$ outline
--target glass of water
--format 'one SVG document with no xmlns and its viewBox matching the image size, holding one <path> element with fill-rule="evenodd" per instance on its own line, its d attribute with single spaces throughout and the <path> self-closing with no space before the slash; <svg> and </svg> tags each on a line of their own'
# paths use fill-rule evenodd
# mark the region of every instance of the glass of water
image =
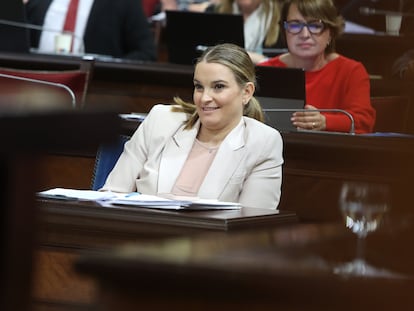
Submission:
<svg viewBox="0 0 414 311">
<path fill-rule="evenodd" d="M 390 191 L 388 186 L 384 184 L 371 183 L 365 182 L 345 182 L 342 186 L 339 200 L 339 204 L 345 223 L 346 227 L 356 234 L 357 238 L 357 246 L 355 259 L 351 261 L 334 268 L 334 273 L 344 275 L 379 277 L 392 277 L 397 275 L 387 270 L 374 267 L 367 263 L 364 256 L 365 246 L 365 240 L 368 234 L 376 231 L 383 221 L 384 216 L 390 210 Z"/>
</svg>

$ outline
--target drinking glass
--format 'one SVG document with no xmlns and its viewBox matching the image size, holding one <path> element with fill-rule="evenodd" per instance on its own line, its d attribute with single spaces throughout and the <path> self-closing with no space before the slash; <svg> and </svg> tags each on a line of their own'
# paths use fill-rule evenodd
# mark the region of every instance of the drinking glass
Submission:
<svg viewBox="0 0 414 311">
<path fill-rule="evenodd" d="M 364 256 L 365 242 L 367 235 L 377 230 L 381 224 L 385 214 L 390 210 L 390 193 L 387 185 L 382 184 L 359 182 L 345 182 L 342 186 L 339 202 L 340 208 L 344 218 L 346 227 L 356 234 L 357 240 L 356 256 L 354 260 L 341 265 L 334 268 L 334 273 L 344 275 L 379 277 L 395 277 L 399 275 L 387 270 L 375 267 L 367 263 Z"/>
<path fill-rule="evenodd" d="M 390 35 L 397 36 L 398 36 L 400 31 L 402 20 L 402 15 L 400 14 L 392 14 L 384 16 L 386 17 L 386 33 Z"/>
</svg>

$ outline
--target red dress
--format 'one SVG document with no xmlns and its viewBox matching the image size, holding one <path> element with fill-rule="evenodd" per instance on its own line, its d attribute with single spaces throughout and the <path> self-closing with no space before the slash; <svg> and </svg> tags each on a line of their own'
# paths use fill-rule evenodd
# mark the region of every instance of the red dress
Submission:
<svg viewBox="0 0 414 311">
<path fill-rule="evenodd" d="M 306 81 L 306 100 L 308 104 L 320 109 L 342 109 L 347 111 L 353 116 L 355 123 L 355 133 L 362 133 L 372 132 L 375 122 L 376 111 L 371 105 L 370 96 L 370 83 L 368 74 L 364 66 L 359 62 L 340 55 L 340 56 L 330 62 L 320 70 L 305 73 Z M 351 124 L 350 120 L 346 115 L 338 113 L 323 113 L 326 118 L 326 131 L 349 132 Z M 277 56 L 259 64 L 261 66 L 287 67 Z"/>
</svg>

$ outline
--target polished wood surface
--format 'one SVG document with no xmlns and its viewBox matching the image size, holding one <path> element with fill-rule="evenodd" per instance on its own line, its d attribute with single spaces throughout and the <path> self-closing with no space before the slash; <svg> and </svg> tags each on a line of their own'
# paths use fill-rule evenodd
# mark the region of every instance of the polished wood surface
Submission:
<svg viewBox="0 0 414 311">
<path fill-rule="evenodd" d="M 165 103 L 172 102 L 174 96 L 180 96 L 185 99 L 191 99 L 193 82 L 193 66 L 153 62 L 143 62 L 120 59 L 100 59 L 95 61 L 94 71 L 89 86 L 87 100 L 87 106 L 105 107 L 109 104 L 117 104 L 119 112 L 148 112 L 153 105 L 160 102 Z M 26 54 L 20 54 L 0 53 L 0 66 L 5 66 L 29 69 L 36 69 L 63 70 L 79 67 L 80 58 L 76 57 L 56 55 Z"/>
<path fill-rule="evenodd" d="M 275 226 L 288 223 L 295 223 L 297 219 L 295 213 L 287 211 L 281 211 L 258 208 L 243 208 L 239 210 L 182 211 L 178 211 L 122 206 L 102 206 L 95 202 L 91 202 L 37 199 L 40 210 L 40 216 L 41 230 L 40 243 L 45 246 L 50 246 L 80 248 L 107 248 L 122 242 L 163 237 L 187 235 L 208 231 L 231 231 L 255 229 L 264 226 Z"/>
<path fill-rule="evenodd" d="M 38 248 L 36 252 L 35 269 L 32 294 L 34 306 L 41 309 L 51 305 L 62 310 L 67 311 L 71 305 L 76 304 L 82 308 L 92 307 L 97 289 L 94 281 L 73 271 L 73 263 L 79 256 L 81 250 L 92 250 L 98 253 L 104 253 L 113 247 L 130 242 L 144 241 L 176 237 L 197 235 L 206 232 L 215 232 L 252 231 L 261 227 L 271 227 L 296 223 L 297 219 L 295 213 L 256 208 L 244 208 L 240 210 L 218 211 L 175 211 L 139 208 L 133 207 L 103 207 L 94 202 L 67 201 L 38 199 L 37 203 L 40 211 L 39 224 Z"/>
<path fill-rule="evenodd" d="M 377 232 L 377 238 L 383 243 L 367 246 L 367 257 L 370 263 L 397 272 L 399 278 L 343 277 L 332 272 L 335 266 L 353 258 L 353 235 L 340 224 L 309 224 L 255 231 L 251 233 L 237 233 L 224 236 L 219 234 L 149 243 L 138 243 L 120 247 L 113 251 L 99 256 L 85 253 L 76 264 L 78 271 L 95 278 L 100 284 L 97 310 L 166 310 L 250 310 L 366 310 L 413 309 L 412 292 L 414 286 L 413 267 L 407 264 L 413 257 L 412 249 L 408 260 L 397 253 L 387 254 L 386 247 L 395 242 L 386 238 L 388 234 Z M 397 243 L 400 251 L 407 244 Z M 405 264 L 399 266 L 397 260 L 402 260 Z"/>
<path fill-rule="evenodd" d="M 296 212 L 301 221 L 338 221 L 342 217 L 337 207 L 340 189 L 344 180 L 352 180 L 385 183 L 391 187 L 393 196 L 393 211 L 399 218 L 411 213 L 411 204 L 412 180 L 414 176 L 414 165 L 412 160 L 414 156 L 414 139 L 410 137 L 398 137 L 324 134 L 320 133 L 290 133 L 283 135 L 284 145 L 284 166 L 282 190 L 280 209 L 290 209 Z"/>
<path fill-rule="evenodd" d="M 94 69 L 88 92 L 87 105 L 96 105 L 101 108 L 109 103 L 117 104 L 120 112 L 147 112 L 155 103 L 170 103 L 175 95 L 188 100 L 192 98 L 193 78 L 193 67 L 189 65 L 181 65 L 162 62 L 144 62 L 116 59 L 110 59 L 96 58 Z M 0 66 L 5 66 L 29 69 L 35 69 L 64 70 L 78 67 L 81 59 L 76 57 L 56 55 L 0 53 Z M 390 79 L 387 75 L 379 75 L 374 70 L 371 82 L 371 96 L 383 96 L 398 95 L 406 89 L 399 80 Z M 351 41 L 343 47 L 351 50 L 350 56 L 356 54 L 370 62 L 372 53 L 367 53 L 367 48 L 360 48 Z M 374 63 L 382 65 L 387 57 L 379 53 L 377 48 L 372 58 L 375 59 Z M 358 39 L 357 42 L 368 42 L 364 39 Z M 380 63 L 377 62 L 378 57 L 382 57 Z"/>
<path fill-rule="evenodd" d="M 282 211 L 294 210 L 301 222 L 313 222 L 322 223 L 343 221 L 337 207 L 338 193 L 343 181 L 348 179 L 357 180 L 382 181 L 392 186 L 394 195 L 394 206 L 391 219 L 405 227 L 411 225 L 409 197 L 411 181 L 413 176 L 412 163 L 412 139 L 406 138 L 370 137 L 303 133 L 283 134 L 285 162 L 283 176 L 282 196 L 280 207 Z M 151 107 L 158 102 L 169 103 L 176 94 L 188 100 L 192 95 L 192 67 L 163 63 L 147 63 L 119 60 L 101 60 L 96 61 L 87 99 L 87 108 L 104 108 L 114 103 L 118 112 L 148 112 Z M 93 279 L 83 277 L 73 272 L 72 265 L 79 255 L 81 236 L 84 247 L 91 247 L 100 239 L 102 231 L 98 230 L 82 231 L 90 225 L 88 221 L 83 222 L 82 217 L 72 218 L 73 224 L 58 223 L 68 216 L 56 216 L 45 228 L 51 229 L 49 236 L 43 235 L 43 241 L 64 241 L 63 245 L 53 244 L 53 248 L 43 246 L 38 249 L 33 286 L 33 296 L 40 310 L 74 310 L 78 307 L 82 310 L 93 306 L 96 289 Z M 66 145 L 63 150 L 59 148 L 39 157 L 41 175 L 37 174 L 37 191 L 60 186 L 69 188 L 86 189 L 90 187 L 97 144 L 91 147 L 87 134 L 90 130 L 95 134 L 102 131 L 111 130 L 108 126 L 95 126 L 91 119 L 88 125 L 82 123 L 81 128 L 88 128 L 78 142 L 86 143 L 76 145 L 69 153 Z M 63 69 L 76 68 L 79 59 L 75 57 L 67 57 L 0 53 L 0 65 L 37 69 Z M 372 81 L 371 96 L 405 95 L 413 90 L 397 80 L 376 79 Z M 121 235 L 114 234 L 105 242 L 105 246 L 122 244 L 127 241 L 137 241 L 137 234 L 129 235 L 128 230 L 138 230 L 131 223 Z M 65 134 L 70 141 L 75 143 L 78 139 L 68 129 Z M 6 141 L 13 144 L 15 140 L 9 135 Z M 58 283 L 59 278 L 64 277 L 68 280 Z M 110 233 L 108 220 L 105 233 Z M 95 250 L 100 249 L 103 244 L 96 244 Z M 101 218 L 97 223 L 105 223 Z M 408 124 L 413 124 L 408 117 Z M 64 147 L 58 142 L 58 147 Z"/>
<path fill-rule="evenodd" d="M 390 242 L 375 241 L 377 255 L 373 252 L 372 258 L 382 263 L 382 258 L 390 258 L 396 253 L 403 254 L 405 261 L 393 262 L 393 266 L 407 267 L 409 258 L 414 260 L 409 248 L 401 246 L 404 240 L 409 246 L 413 218 L 411 208 L 411 181 L 414 176 L 414 170 L 412 161 L 414 154 L 414 140 L 409 137 L 378 137 L 313 133 L 283 133 L 285 163 L 283 170 L 282 196 L 280 204 L 281 211 L 295 211 L 301 223 L 342 223 L 342 216 L 338 207 L 338 195 L 344 180 L 357 180 L 371 182 L 383 182 L 391 187 L 393 194 L 393 202 L 388 221 L 396 225 L 388 233 Z M 157 213 L 141 210 L 140 219 L 148 219 L 148 223 L 131 218 L 128 213 L 112 213 L 116 219 L 107 219 L 99 213 L 93 215 L 94 208 L 87 208 L 81 216 L 82 204 L 73 210 L 68 206 L 59 211 L 59 204 L 53 203 L 45 210 L 42 236 L 43 246 L 53 247 L 55 254 L 50 254 L 47 249 L 41 251 L 50 256 L 59 258 L 61 252 L 70 253 L 74 261 L 79 257 L 79 249 L 93 249 L 97 251 L 128 242 L 140 242 L 168 236 L 185 235 L 204 232 L 200 228 L 207 225 L 223 231 L 228 226 L 231 230 L 231 221 L 227 224 L 223 219 L 215 219 L 212 224 L 205 219 L 200 219 L 195 222 L 189 218 L 189 223 L 193 222 L 194 228 L 176 226 L 181 220 L 181 215 L 172 215 L 172 218 L 163 211 L 159 212 L 162 216 L 159 221 L 160 225 L 153 222 Z M 60 297 L 55 291 L 64 292 L 59 285 L 51 282 L 49 289 L 36 290 L 36 300 L 40 297 Z M 68 296 L 60 301 L 71 301 L 70 294 L 86 305 L 94 305 L 93 297 L 83 295 L 78 291 L 67 292 Z M 87 285 L 90 292 L 96 292 L 96 287 L 90 279 L 86 281 L 77 274 L 71 274 L 72 287 L 77 288 L 74 284 Z M 48 273 L 42 275 L 43 281 L 56 278 L 54 269 L 50 270 L 47 262 L 39 261 L 37 268 Z M 78 170 L 73 176 L 85 174 L 85 170 Z M 349 248 L 348 253 L 353 255 L 353 249 Z M 62 266 L 65 272 L 71 268 Z M 151 234 L 143 234 L 146 229 Z M 253 228 L 247 232 L 255 233 Z M 343 245 L 338 241 L 336 246 Z M 92 164 L 94 158 L 89 158 Z"/>
<path fill-rule="evenodd" d="M 181 65 L 162 62 L 143 62 L 119 59 L 101 58 L 95 60 L 94 71 L 90 83 L 86 100 L 86 107 L 104 108 L 110 105 L 115 105 L 120 113 L 137 112 L 148 112 L 156 103 L 172 103 L 174 95 L 191 101 L 193 85 L 193 67 L 188 65 Z M 414 91 L 409 81 L 402 81 L 395 78 L 391 78 L 389 74 L 381 74 L 374 70 L 368 70 L 371 75 L 371 96 L 376 103 L 375 98 L 382 97 L 394 98 L 398 96 L 402 98 L 407 98 L 408 107 L 404 126 L 396 125 L 397 120 L 389 116 L 388 112 L 393 110 L 391 104 L 377 107 L 381 127 L 376 129 L 380 131 L 401 131 L 414 134 Z M 355 57 L 364 63 L 369 63 L 373 66 L 379 67 L 384 66 L 389 67 L 394 60 L 395 53 L 400 50 L 406 41 L 399 38 L 383 36 L 347 35 L 343 37 L 346 43 L 342 47 L 348 56 Z M 0 66 L 6 66 L 27 69 L 67 70 L 77 68 L 81 61 L 81 57 L 56 55 L 0 53 Z M 377 52 L 391 48 L 394 52 L 392 57 Z M 376 42 L 375 49 L 365 46 L 371 41 Z M 388 39 L 394 43 L 387 45 Z"/>
<path fill-rule="evenodd" d="M 97 286 L 94 280 L 90 277 L 77 273 L 74 268 L 74 264 L 78 258 L 79 254 L 70 249 L 61 248 L 57 249 L 40 247 L 36 249 L 34 257 L 34 266 L 32 288 L 32 310 L 37 311 L 50 311 L 54 310 L 61 311 L 70 311 L 91 310 L 92 306 L 97 294 Z"/>
<path fill-rule="evenodd" d="M 41 172 L 38 165 L 41 155 L 51 150 L 57 151 L 63 148 L 85 148 L 93 142 L 97 143 L 114 138 L 120 124 L 119 119 L 114 112 L 103 111 L 95 112 L 88 111 L 76 112 L 57 106 L 37 106 L 27 102 L 22 106 L 20 101 L 13 102 L 9 99 L 7 105 L 0 106 L 0 136 L 2 143 L 0 150 L 1 163 L 0 167 L 2 219 L 2 231 L 1 236 L 2 254 L 0 258 L 0 310 L 29 310 L 30 288 L 32 277 L 32 264 L 33 254 L 36 243 L 38 211 L 34 199 L 34 195 L 40 181 Z M 108 129 L 100 130 L 88 129 L 89 126 L 100 128 L 103 124 L 107 125 Z"/>
<path fill-rule="evenodd" d="M 384 77 L 390 77 L 393 63 L 407 51 L 414 48 L 414 35 L 408 35 L 392 36 L 379 33 L 375 35 L 369 34 L 361 34 L 345 33 L 336 42 L 337 51 L 342 54 L 350 58 L 354 59 L 363 63 L 370 75 L 378 75 Z"/>
<path fill-rule="evenodd" d="M 339 190 L 344 180 L 359 180 L 383 182 L 391 185 L 395 194 L 396 210 L 407 210 L 410 190 L 410 179 L 414 177 L 412 159 L 414 155 L 414 141 L 412 137 L 373 136 L 303 132 L 296 133 L 282 133 L 284 145 L 284 156 L 282 194 L 280 205 L 281 210 L 295 211 L 301 221 L 337 221 L 342 217 L 336 208 Z M 63 185 L 68 188 L 89 189 L 91 182 L 94 163 L 94 151 L 87 150 L 71 156 L 54 154 L 43 158 L 43 169 L 47 178 L 42 185 L 42 190 Z M 129 135 L 137 128 L 128 123 Z M 56 170 L 61 171 L 59 175 L 55 174 Z"/>
</svg>

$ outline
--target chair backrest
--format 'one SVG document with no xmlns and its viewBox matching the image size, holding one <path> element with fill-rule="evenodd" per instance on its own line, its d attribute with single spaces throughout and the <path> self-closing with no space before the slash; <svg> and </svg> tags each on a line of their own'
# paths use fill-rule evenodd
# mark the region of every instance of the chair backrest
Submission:
<svg viewBox="0 0 414 311">
<path fill-rule="evenodd" d="M 376 122 L 374 128 L 374 132 L 388 132 L 403 133 L 407 133 L 408 122 L 409 104 L 409 100 L 408 96 L 401 96 L 392 96 L 372 97 L 371 100 L 372 105 L 376 111 Z"/>
<path fill-rule="evenodd" d="M 91 79 L 95 60 L 93 57 L 84 57 L 80 62 L 79 69 L 54 71 L 50 70 L 30 70 L 0 67 L 0 78 L 4 78 L 9 80 L 9 84 L 13 84 L 18 87 L 19 82 L 31 83 L 40 87 L 43 84 L 49 83 L 51 87 L 59 88 L 57 87 L 65 88 L 71 97 L 72 103 L 75 108 L 82 108 L 85 102 L 89 84 Z M 14 83 L 10 83 L 13 79 Z"/>
<path fill-rule="evenodd" d="M 92 179 L 91 188 L 93 190 L 97 190 L 101 188 L 104 184 L 107 177 L 115 165 L 124 148 L 124 144 L 130 139 L 130 136 L 124 135 L 120 135 L 116 141 L 108 143 L 102 144 L 99 146 L 97 151 L 94 168 Z"/>
</svg>

